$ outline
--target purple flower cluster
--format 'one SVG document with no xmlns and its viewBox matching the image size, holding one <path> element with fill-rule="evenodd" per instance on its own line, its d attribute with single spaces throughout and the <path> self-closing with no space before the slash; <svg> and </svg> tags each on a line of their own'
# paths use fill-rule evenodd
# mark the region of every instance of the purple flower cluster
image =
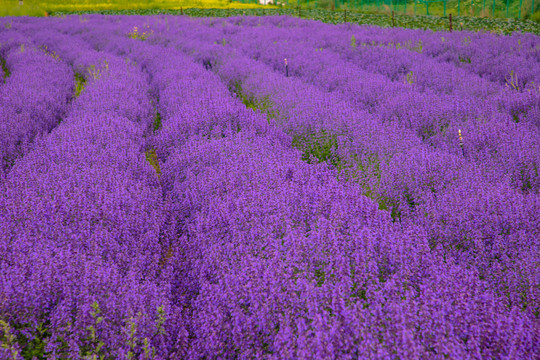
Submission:
<svg viewBox="0 0 540 360">
<path fill-rule="evenodd" d="M 56 126 L 65 113 L 72 94 L 72 84 L 73 74 L 69 67 L 44 47 L 38 48 L 29 40 L 20 34 L 10 31 L 0 32 L 0 57 L 3 69 L 0 90 L 0 173 L 3 173 L 12 166 L 16 159 L 28 152 L 36 136 L 42 136 Z"/>
<path fill-rule="evenodd" d="M 6 168 L 0 195 L 0 319 L 1 357 L 96 358 L 135 359 L 266 358 L 270 359 L 445 358 L 536 358 L 540 356 L 540 90 L 540 39 L 533 35 L 494 36 L 489 34 L 449 33 L 325 24 L 286 17 L 199 19 L 169 16 L 137 17 L 87 15 L 54 19 L 10 19 L 10 29 L 0 33 L 0 54 L 11 72 L 0 93 L 35 79 L 17 66 L 66 73 L 43 82 L 43 95 L 32 95 L 36 103 L 49 103 L 39 123 L 19 120 L 1 136 L 19 146 L 18 160 Z M 153 30 L 145 39 L 131 36 L 135 27 Z M 39 107 L 25 102 L 25 114 L 30 120 Z M 16 92 L 10 90 L 1 100 L 14 105 Z M 28 144 L 23 147 L 13 134 L 20 129 Z"/>
<path fill-rule="evenodd" d="M 119 358 L 144 353 L 144 338 L 149 349 L 166 346 L 160 316 L 166 318 L 168 310 L 167 286 L 162 286 L 158 276 L 163 271 L 159 264 L 162 253 L 160 234 L 164 205 L 155 172 L 146 162 L 144 152 L 144 136 L 148 134 L 153 114 L 147 77 L 140 69 L 113 55 L 87 51 L 74 60 L 74 67 L 85 68 L 86 85 L 79 97 L 74 100 L 59 126 L 38 142 L 7 174 L 0 199 L 1 223 L 1 291 L 2 317 L 16 330 L 22 353 L 33 343 L 41 343 L 48 358 L 79 358 L 105 355 Z M 58 47 L 54 50 L 59 58 L 72 55 Z M 72 75 L 67 85 L 72 89 L 74 84 Z M 36 53 L 37 60 L 43 59 Z"/>
</svg>

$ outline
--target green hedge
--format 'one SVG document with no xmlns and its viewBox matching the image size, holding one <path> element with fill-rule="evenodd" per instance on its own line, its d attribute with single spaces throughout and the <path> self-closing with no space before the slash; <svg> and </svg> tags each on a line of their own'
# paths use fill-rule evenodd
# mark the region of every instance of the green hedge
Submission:
<svg viewBox="0 0 540 360">
<path fill-rule="evenodd" d="M 328 23 L 342 23 L 346 20 L 351 23 L 374 25 L 384 27 L 393 27 L 392 15 L 376 14 L 369 14 L 343 10 L 335 11 L 320 9 L 268 8 L 244 9 L 208 9 L 190 8 L 182 11 L 161 9 L 133 10 L 107 11 L 58 12 L 51 15 L 59 16 L 70 14 L 80 14 L 97 13 L 111 15 L 146 15 L 169 14 L 178 15 L 182 14 L 197 17 L 257 16 L 280 15 L 298 16 L 304 18 L 317 20 Z M 453 16 L 453 30 L 489 31 L 504 34 L 508 34 L 519 31 L 540 34 L 540 24 L 530 20 L 501 19 L 461 16 Z M 428 16 L 419 15 L 415 16 L 396 14 L 394 18 L 395 26 L 406 28 L 415 28 L 437 30 L 447 30 L 449 26 L 448 17 Z"/>
</svg>

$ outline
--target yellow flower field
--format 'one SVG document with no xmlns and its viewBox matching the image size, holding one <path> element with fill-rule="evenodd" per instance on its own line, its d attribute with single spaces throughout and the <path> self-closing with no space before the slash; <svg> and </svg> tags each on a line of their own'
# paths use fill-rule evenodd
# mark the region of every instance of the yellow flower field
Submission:
<svg viewBox="0 0 540 360">
<path fill-rule="evenodd" d="M 225 0 L 154 0 L 140 1 L 118 0 L 110 0 L 106 1 L 100 0 L 66 0 L 62 1 L 54 0 L 45 1 L 31 0 L 24 0 L 21 6 L 18 0 L 2 0 L 0 8 L 0 16 L 20 16 L 24 15 L 37 16 L 42 16 L 51 12 L 68 11 L 109 10 L 161 9 L 200 8 L 254 8 L 262 6 L 254 3 L 247 4 Z"/>
</svg>

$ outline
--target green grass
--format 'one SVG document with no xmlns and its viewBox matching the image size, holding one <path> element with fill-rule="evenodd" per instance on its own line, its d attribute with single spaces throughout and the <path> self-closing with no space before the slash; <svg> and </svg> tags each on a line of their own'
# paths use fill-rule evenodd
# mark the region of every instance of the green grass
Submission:
<svg viewBox="0 0 540 360">
<path fill-rule="evenodd" d="M 145 152 L 145 156 L 147 161 L 154 169 L 159 178 L 161 175 L 161 170 L 158 157 L 156 152 L 155 149 L 150 149 Z"/>
<path fill-rule="evenodd" d="M 153 131 L 155 132 L 161 129 L 162 128 L 162 124 L 161 115 L 159 112 L 156 112 L 154 119 L 153 126 Z"/>
<path fill-rule="evenodd" d="M 9 69 L 7 68 L 5 59 L 1 58 L 0 59 L 0 67 L 2 71 L 1 77 L 3 82 L 5 83 L 7 78 L 11 75 L 11 73 Z"/>
<path fill-rule="evenodd" d="M 338 147 L 338 139 L 337 135 L 324 130 L 322 130 L 316 133 L 304 134 L 298 134 L 293 137 L 293 146 L 300 150 L 302 153 L 302 159 L 308 163 L 317 162 L 327 162 L 336 167 L 340 167 L 341 159 L 336 154 Z"/>
<path fill-rule="evenodd" d="M 75 73 L 74 78 L 75 76 L 75 97 L 78 97 L 84 88 L 86 81 L 85 77 L 81 74 L 79 73 Z"/>
</svg>

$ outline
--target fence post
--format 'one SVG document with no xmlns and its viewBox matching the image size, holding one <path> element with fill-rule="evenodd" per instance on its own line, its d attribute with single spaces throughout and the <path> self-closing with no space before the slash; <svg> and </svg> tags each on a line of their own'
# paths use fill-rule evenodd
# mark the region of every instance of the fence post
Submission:
<svg viewBox="0 0 540 360">
<path fill-rule="evenodd" d="M 458 16 L 460 16 L 460 0 L 458 0 Z"/>
<path fill-rule="evenodd" d="M 522 4 L 522 0 L 520 0 L 519 8 L 518 17 L 520 20 L 521 18 L 521 12 Z"/>
<path fill-rule="evenodd" d="M 464 146 L 463 139 L 461 132 L 460 128 L 459 130 L 458 128 L 458 133 L 459 145 L 461 149 L 463 157 L 464 156 L 465 156 Z"/>
<path fill-rule="evenodd" d="M 443 2 L 443 15 L 445 18 L 446 14 L 446 2 L 447 4 L 446 0 Z"/>
<path fill-rule="evenodd" d="M 510 17 L 509 16 L 509 0 L 507 0 L 506 5 L 506 18 Z"/>
<path fill-rule="evenodd" d="M 492 17 L 495 18 L 495 0 L 493 0 L 492 9 Z"/>
<path fill-rule="evenodd" d="M 452 20 L 452 15 L 450 12 L 449 17 L 449 30 L 451 33 L 453 29 Z"/>
</svg>

